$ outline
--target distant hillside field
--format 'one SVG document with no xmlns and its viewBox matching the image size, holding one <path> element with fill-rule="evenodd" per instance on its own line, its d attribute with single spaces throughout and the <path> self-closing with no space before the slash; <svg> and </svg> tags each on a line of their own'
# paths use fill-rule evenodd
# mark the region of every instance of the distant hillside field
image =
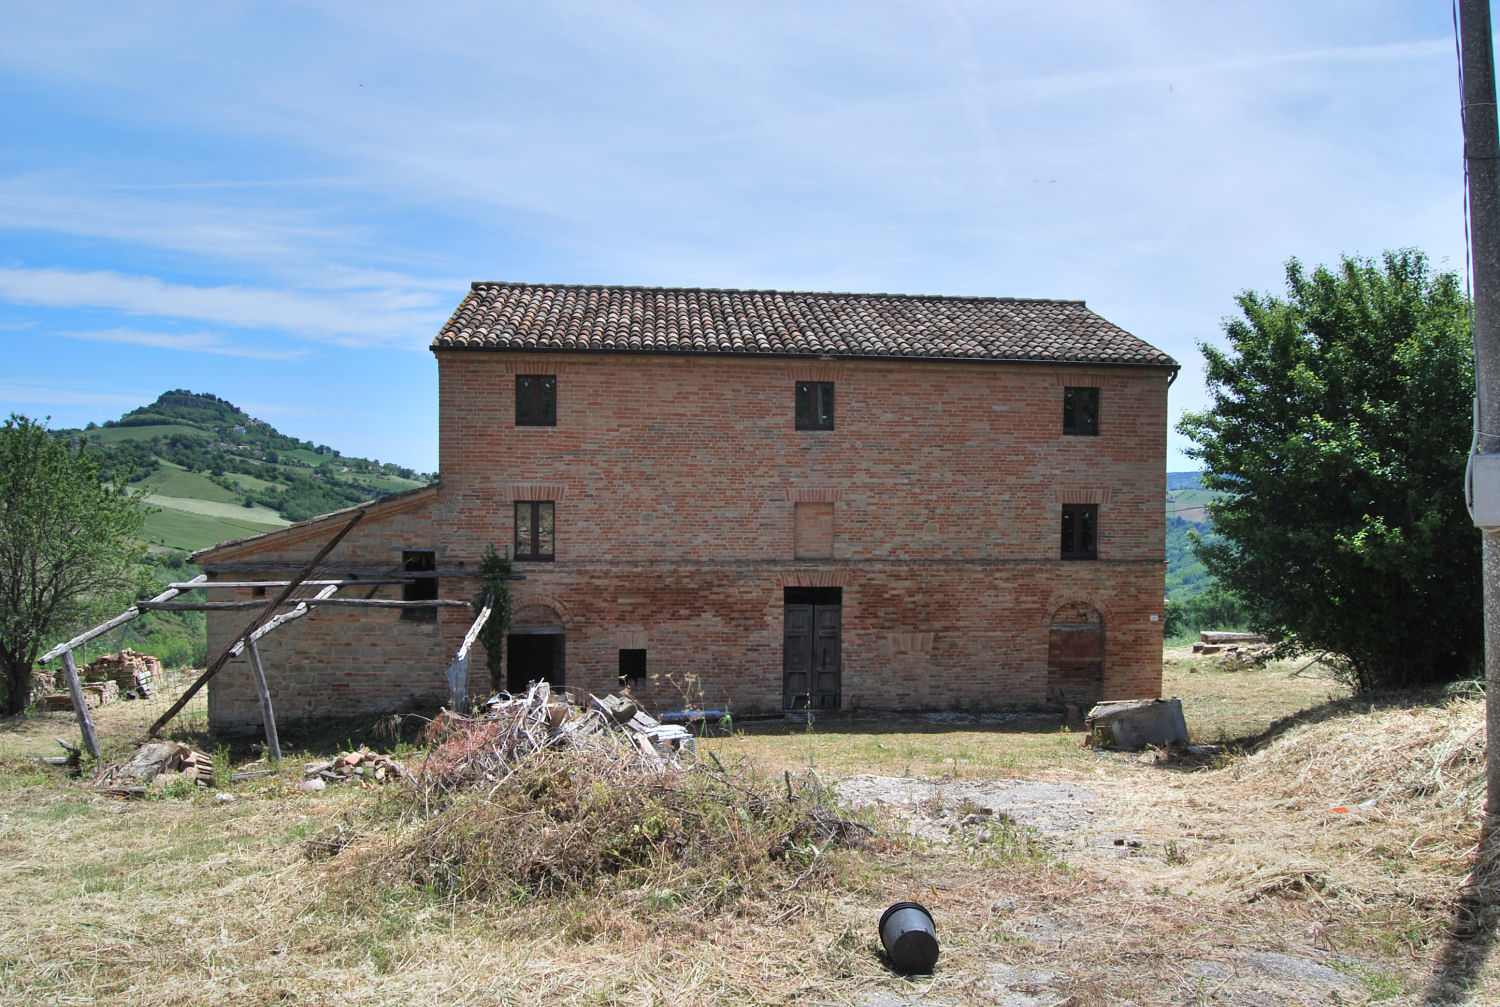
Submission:
<svg viewBox="0 0 1500 1007">
<path fill-rule="evenodd" d="M 255 534 L 386 495 L 426 485 L 433 477 L 392 463 L 343 456 L 333 448 L 289 437 L 216 396 L 176 389 L 114 421 L 80 430 L 59 430 L 55 435 L 75 439 L 99 456 L 105 476 L 147 491 L 147 502 L 161 509 L 147 521 L 146 534 L 152 546 L 188 551 Z"/>
<path fill-rule="evenodd" d="M 157 585 L 190 579 L 199 572 L 186 559 L 186 553 L 227 541 L 258 535 L 325 512 L 427 484 L 435 477 L 393 464 L 344 456 L 330 447 L 288 437 L 217 396 L 175 390 L 102 426 L 53 431 L 99 457 L 104 477 L 144 492 L 150 510 L 142 535 L 150 550 L 144 562 Z M 109 650 L 127 646 L 163 659 L 170 667 L 201 664 L 206 658 L 206 623 L 203 612 L 151 612 L 101 637 L 99 645 Z"/>
<path fill-rule="evenodd" d="M 1220 495 L 1215 492 L 1201 488 L 1198 472 L 1168 472 L 1167 477 L 1166 512 L 1166 555 L 1167 561 L 1166 596 L 1173 601 L 1185 601 L 1203 592 L 1212 582 L 1207 571 L 1191 551 L 1189 533 L 1196 533 L 1206 539 L 1212 539 L 1213 535 L 1207 524 L 1205 506 Z"/>
</svg>

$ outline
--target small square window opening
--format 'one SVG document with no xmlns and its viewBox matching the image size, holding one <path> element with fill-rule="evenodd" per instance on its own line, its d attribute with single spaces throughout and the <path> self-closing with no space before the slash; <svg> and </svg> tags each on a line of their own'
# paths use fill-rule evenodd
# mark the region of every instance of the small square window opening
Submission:
<svg viewBox="0 0 1500 1007">
<path fill-rule="evenodd" d="M 795 425 L 797 430 L 834 430 L 834 382 L 798 382 L 796 386 L 795 411 Z"/>
<path fill-rule="evenodd" d="M 402 601 L 435 601 L 439 595 L 437 577 L 428 576 L 413 578 L 402 586 Z M 402 555 L 402 569 L 404 573 L 432 574 L 436 572 L 436 558 L 434 550 L 403 550 Z M 436 607 L 411 607 L 401 609 L 401 618 L 410 621 L 435 621 L 437 616 Z"/>
<path fill-rule="evenodd" d="M 1098 504 L 1063 504 L 1061 519 L 1061 558 L 1065 560 L 1097 560 Z"/>
<path fill-rule="evenodd" d="M 646 649 L 619 649 L 619 684 L 625 685 L 645 679 L 647 673 L 646 654 Z"/>
<path fill-rule="evenodd" d="M 552 561 L 555 556 L 555 510 L 553 501 L 516 501 L 514 505 L 515 511 L 515 542 L 514 555 L 517 560 L 535 560 Z"/>
<path fill-rule="evenodd" d="M 517 375 L 516 380 L 516 426 L 556 426 L 557 379 L 555 375 Z"/>
<path fill-rule="evenodd" d="M 1067 387 L 1064 392 L 1063 415 L 1063 433 L 1069 435 L 1096 436 L 1099 432 L 1099 389 L 1095 387 Z"/>
</svg>

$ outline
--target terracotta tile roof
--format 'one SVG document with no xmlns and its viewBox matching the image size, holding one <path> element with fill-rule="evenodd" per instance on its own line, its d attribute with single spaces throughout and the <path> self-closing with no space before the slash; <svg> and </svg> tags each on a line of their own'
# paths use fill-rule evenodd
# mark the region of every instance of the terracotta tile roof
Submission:
<svg viewBox="0 0 1500 1007">
<path fill-rule="evenodd" d="M 856 357 L 1095 363 L 1177 367 L 1174 359 L 1088 310 L 1082 301 L 715 289 L 565 285 L 477 282 L 432 343 L 433 349 Z"/>
</svg>

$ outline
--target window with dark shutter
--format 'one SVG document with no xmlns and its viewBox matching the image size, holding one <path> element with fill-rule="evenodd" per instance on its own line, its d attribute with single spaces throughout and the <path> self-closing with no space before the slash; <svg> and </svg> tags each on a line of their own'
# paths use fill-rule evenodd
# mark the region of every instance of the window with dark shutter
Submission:
<svg viewBox="0 0 1500 1007">
<path fill-rule="evenodd" d="M 556 426 L 557 381 L 555 375 L 517 375 L 516 380 L 516 426 Z"/>
<path fill-rule="evenodd" d="M 834 382 L 798 382 L 796 386 L 795 407 L 795 425 L 797 430 L 834 430 Z"/>
<path fill-rule="evenodd" d="M 1098 504 L 1063 504 L 1061 519 L 1061 558 L 1065 560 L 1097 560 Z"/>
<path fill-rule="evenodd" d="M 1099 434 L 1099 389 L 1095 387 L 1065 387 L 1064 392 L 1063 415 L 1063 434 L 1068 435 L 1095 436 Z"/>
</svg>

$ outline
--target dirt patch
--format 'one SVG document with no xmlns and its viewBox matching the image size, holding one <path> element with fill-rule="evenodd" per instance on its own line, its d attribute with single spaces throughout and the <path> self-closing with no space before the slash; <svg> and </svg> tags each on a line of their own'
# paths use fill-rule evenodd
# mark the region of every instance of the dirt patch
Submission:
<svg viewBox="0 0 1500 1007">
<path fill-rule="evenodd" d="M 966 826 L 983 825 L 986 818 L 1010 821 L 1050 838 L 1070 837 L 1097 826 L 1103 811 L 1100 794 L 1077 785 L 1024 780 L 951 781 L 865 775 L 855 775 L 839 780 L 835 788 L 841 800 L 854 807 L 888 808 L 916 837 L 946 843 L 953 834 Z"/>
</svg>

